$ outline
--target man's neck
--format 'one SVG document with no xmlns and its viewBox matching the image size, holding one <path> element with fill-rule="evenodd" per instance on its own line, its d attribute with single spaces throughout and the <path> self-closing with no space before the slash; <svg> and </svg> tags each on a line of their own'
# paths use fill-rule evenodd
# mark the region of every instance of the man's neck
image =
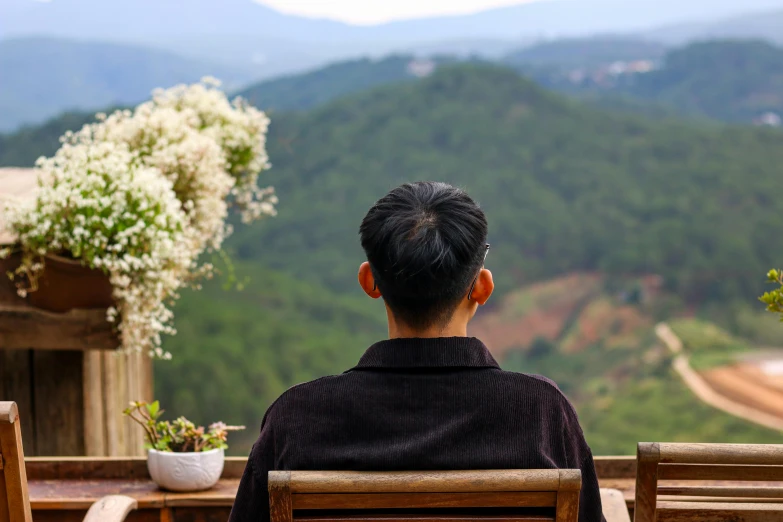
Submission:
<svg viewBox="0 0 783 522">
<path fill-rule="evenodd" d="M 453 320 L 448 324 L 444 326 L 438 325 L 423 329 L 414 329 L 404 324 L 397 322 L 391 314 L 388 314 L 388 330 L 390 339 L 411 338 L 427 338 L 450 337 L 467 337 L 467 321 L 463 321 Z"/>
</svg>

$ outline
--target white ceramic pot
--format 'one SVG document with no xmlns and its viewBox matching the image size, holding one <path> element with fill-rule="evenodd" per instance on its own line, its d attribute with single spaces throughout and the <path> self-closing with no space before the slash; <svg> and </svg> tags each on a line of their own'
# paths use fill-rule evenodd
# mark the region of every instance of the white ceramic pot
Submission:
<svg viewBox="0 0 783 522">
<path fill-rule="evenodd" d="M 149 450 L 147 462 L 149 472 L 153 480 L 163 489 L 180 492 L 190 492 L 206 490 L 214 486 L 218 481 L 223 471 L 225 455 L 223 449 L 216 449 L 204 452 L 194 452 L 180 453 Z"/>
</svg>

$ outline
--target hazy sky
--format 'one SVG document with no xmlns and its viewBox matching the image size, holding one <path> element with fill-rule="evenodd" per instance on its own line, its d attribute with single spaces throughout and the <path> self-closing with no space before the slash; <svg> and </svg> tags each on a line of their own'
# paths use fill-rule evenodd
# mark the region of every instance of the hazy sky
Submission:
<svg viewBox="0 0 783 522">
<path fill-rule="evenodd" d="M 487 9 L 524 3 L 536 0 L 253 0 L 286 13 L 316 17 L 325 17 L 355 24 L 372 24 L 409 18 L 415 18 L 427 16 L 471 13 Z"/>
</svg>

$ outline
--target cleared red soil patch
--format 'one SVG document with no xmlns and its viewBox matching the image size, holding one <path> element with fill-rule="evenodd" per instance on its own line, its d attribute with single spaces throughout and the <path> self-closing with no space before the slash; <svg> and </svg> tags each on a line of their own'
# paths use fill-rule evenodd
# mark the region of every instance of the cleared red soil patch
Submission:
<svg viewBox="0 0 783 522">
<path fill-rule="evenodd" d="M 756 364 L 737 364 L 713 369 L 702 372 L 702 376 L 715 391 L 729 399 L 767 413 L 783 418 L 783 379 L 765 374 Z"/>
<path fill-rule="evenodd" d="M 609 299 L 602 299 L 590 303 L 581 315 L 573 331 L 564 342 L 563 347 L 566 352 L 579 351 L 603 340 L 608 348 L 620 345 L 632 338 L 642 328 L 648 328 L 652 325 L 652 321 L 641 313 L 638 308 L 627 305 L 617 305 Z"/>
<path fill-rule="evenodd" d="M 501 305 L 491 311 L 482 313 L 471 326 L 470 334 L 483 340 L 494 355 L 501 356 L 510 349 L 527 348 L 539 336 L 553 341 L 560 336 L 567 322 L 584 303 L 584 301 L 599 290 L 602 279 L 600 275 L 594 274 L 575 273 L 561 278 L 536 284 L 507 296 Z"/>
</svg>

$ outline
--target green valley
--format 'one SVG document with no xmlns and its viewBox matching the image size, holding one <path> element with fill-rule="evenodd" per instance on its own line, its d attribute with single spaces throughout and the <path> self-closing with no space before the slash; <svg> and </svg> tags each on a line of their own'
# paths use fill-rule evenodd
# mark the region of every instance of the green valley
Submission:
<svg viewBox="0 0 783 522">
<path fill-rule="evenodd" d="M 547 373 L 575 400 L 595 453 L 629 453 L 638 439 L 772 441 L 777 434 L 724 415 L 698 403 L 671 372 L 670 357 L 651 334 L 655 322 L 690 311 L 709 311 L 713 318 L 734 306 L 755 313 L 749 305 L 764 288 L 764 273 L 783 256 L 778 240 L 783 202 L 777 196 L 783 153 L 780 132 L 772 129 L 696 123 L 604 111 L 546 91 L 507 68 L 483 64 L 446 65 L 427 78 L 350 93 L 306 111 L 275 112 L 268 146 L 273 168 L 261 176 L 261 183 L 274 185 L 280 198 L 279 215 L 249 227 L 239 226 L 226 246 L 236 260 L 239 279 L 249 278 L 242 292 L 226 291 L 211 281 L 200 294 L 187 292 L 176 308 L 178 335 L 164 340 L 175 360 L 156 365 L 157 394 L 167 406 L 197 420 L 216 418 L 249 426 L 242 444 L 252 441 L 266 407 L 287 386 L 351 367 L 369 344 L 384 335 L 383 305 L 366 300 L 355 283 L 356 271 L 363 258 L 356 233 L 363 214 L 387 190 L 406 181 L 438 178 L 466 188 L 482 205 L 489 218 L 492 249 L 486 264 L 494 274 L 498 290 L 482 321 L 511 317 L 510 328 L 527 336 L 496 339 L 483 322 L 476 325 L 494 349 L 507 369 Z M 0 138 L 0 164 L 30 165 L 37 155 L 53 153 L 59 133 L 90 118 L 71 114 L 58 121 Z M 663 397 L 677 410 L 665 424 Z M 659 432 L 637 431 L 653 425 Z M 541 283 L 555 278 L 555 287 Z"/>
</svg>

